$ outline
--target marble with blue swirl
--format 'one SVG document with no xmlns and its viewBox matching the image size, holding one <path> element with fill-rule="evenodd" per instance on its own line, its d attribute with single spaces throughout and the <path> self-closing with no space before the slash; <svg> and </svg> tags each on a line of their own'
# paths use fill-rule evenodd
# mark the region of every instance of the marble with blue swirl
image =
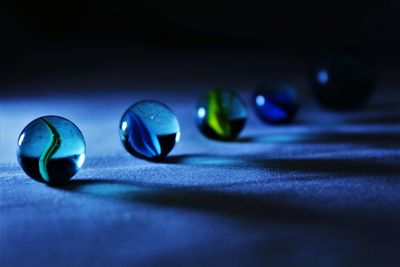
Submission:
<svg viewBox="0 0 400 267">
<path fill-rule="evenodd" d="M 119 132 L 120 138 L 125 149 L 131 154 L 136 157 L 152 161 L 157 161 L 166 157 L 180 139 L 180 129 L 177 117 L 171 109 L 161 102 L 150 100 L 146 100 L 135 103 L 127 109 L 122 116 L 119 126 Z"/>
<path fill-rule="evenodd" d="M 67 119 L 57 116 L 43 116 L 32 121 L 26 126 L 18 137 L 17 150 L 17 158 L 21 167 L 27 175 L 37 181 L 49 184 L 61 184 L 69 180 L 77 173 L 84 163 L 86 151 L 86 146 L 84 138 L 81 132 L 77 126 Z"/>
<path fill-rule="evenodd" d="M 270 82 L 262 83 L 257 86 L 253 98 L 253 105 L 258 116 L 265 122 L 272 124 L 281 124 L 288 123 L 294 120 L 295 116 L 296 116 L 300 105 L 298 91 L 292 84 L 282 81 L 272 81 Z"/>
</svg>

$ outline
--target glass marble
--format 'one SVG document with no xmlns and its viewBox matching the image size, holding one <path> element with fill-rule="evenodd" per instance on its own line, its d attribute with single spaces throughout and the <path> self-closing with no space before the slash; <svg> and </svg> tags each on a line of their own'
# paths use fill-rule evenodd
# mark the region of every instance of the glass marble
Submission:
<svg viewBox="0 0 400 267">
<path fill-rule="evenodd" d="M 157 101 L 148 100 L 138 102 L 128 108 L 122 116 L 119 126 L 119 135 L 123 145 L 129 153 L 136 157 L 148 160 L 155 161 L 165 158 L 179 140 L 180 138 L 180 129 L 177 117 L 171 109 L 164 104 Z"/>
<path fill-rule="evenodd" d="M 316 98 L 323 107 L 334 110 L 355 110 L 363 107 L 369 100 L 374 90 L 375 84 L 375 77 L 372 67 L 362 54 L 354 50 L 340 50 L 320 57 L 310 68 L 309 78 L 311 88 Z"/>
<path fill-rule="evenodd" d="M 82 166 L 85 160 L 86 148 L 84 137 L 77 126 L 67 119 L 57 116 L 44 116 L 36 119 L 31 122 L 24 128 L 19 136 L 17 146 L 17 157 L 19 164 L 26 174 L 37 181 L 50 184 L 58 184 L 66 182 L 76 174 Z"/>
<path fill-rule="evenodd" d="M 195 113 L 195 118 L 197 126 L 204 135 L 209 138 L 219 140 L 232 140 L 236 139 L 244 127 L 247 119 L 248 113 L 246 105 L 240 96 L 230 90 L 214 89 L 209 91 L 201 97 L 196 106 Z"/>
<path fill-rule="evenodd" d="M 297 114 L 299 107 L 299 100 L 297 88 L 289 83 L 281 81 L 272 81 L 274 82 L 263 83 L 257 86 L 253 98 L 253 105 L 258 116 L 264 121 L 271 124 L 281 124 L 291 122 Z"/>
</svg>

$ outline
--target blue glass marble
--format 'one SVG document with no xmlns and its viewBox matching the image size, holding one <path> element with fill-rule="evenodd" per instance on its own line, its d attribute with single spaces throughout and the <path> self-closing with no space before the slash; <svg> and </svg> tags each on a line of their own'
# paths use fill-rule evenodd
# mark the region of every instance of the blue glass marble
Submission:
<svg viewBox="0 0 400 267">
<path fill-rule="evenodd" d="M 85 160 L 86 146 L 84 138 L 77 126 L 67 119 L 57 116 L 45 116 L 36 119 L 29 123 L 23 130 L 19 136 L 17 147 L 17 158 L 20 165 L 27 175 L 37 181 L 52 184 L 60 184 L 66 182 L 75 175 L 82 166 Z"/>
<path fill-rule="evenodd" d="M 157 101 L 146 100 L 136 103 L 127 109 L 120 120 L 119 131 L 120 138 L 125 149 L 131 154 L 136 157 L 148 160 L 155 161 L 162 159 L 171 151 L 180 138 L 180 128 L 177 118 L 171 109 L 164 104 Z"/>
<path fill-rule="evenodd" d="M 309 75 L 310 85 L 313 92 L 317 100 L 323 107 L 334 110 L 355 110 L 363 107 L 369 100 L 374 90 L 375 84 L 375 78 L 372 66 L 361 53 L 354 50 L 340 50 L 322 56 L 311 66 Z"/>
<path fill-rule="evenodd" d="M 248 114 L 247 108 L 244 101 L 235 93 L 228 90 L 214 89 L 209 91 L 201 97 L 196 106 L 195 113 L 195 118 L 197 126 L 204 135 L 209 138 L 219 140 L 232 140 L 236 139 L 245 126 Z"/>
<path fill-rule="evenodd" d="M 274 82 L 263 83 L 257 86 L 255 92 L 253 96 L 253 105 L 258 116 L 264 121 L 270 124 L 281 124 L 291 122 L 295 117 L 298 111 L 299 107 L 299 99 L 298 92 L 297 88 L 289 83 L 280 81 L 272 81 Z"/>
</svg>

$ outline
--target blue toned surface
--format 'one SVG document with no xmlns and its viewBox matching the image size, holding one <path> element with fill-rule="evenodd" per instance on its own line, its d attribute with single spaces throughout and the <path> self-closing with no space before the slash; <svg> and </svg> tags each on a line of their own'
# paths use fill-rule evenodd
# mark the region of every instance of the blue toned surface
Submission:
<svg viewBox="0 0 400 267">
<path fill-rule="evenodd" d="M 200 131 L 209 138 L 220 140 L 232 140 L 236 139 L 244 127 L 248 116 L 247 108 L 244 102 L 240 97 L 240 96 L 233 92 L 228 90 L 216 89 L 212 90 L 209 90 L 206 94 L 201 97 L 196 106 L 195 111 L 195 120 Z"/>
<path fill-rule="evenodd" d="M 335 110 L 355 110 L 364 106 L 370 98 L 374 90 L 375 84 L 375 74 L 371 65 L 361 54 L 355 51 L 343 50 L 330 53 L 332 54 L 323 55 L 311 65 L 309 76 L 311 88 L 316 98 L 323 107 Z"/>
<path fill-rule="evenodd" d="M 338 115 L 307 106 L 302 109 L 302 123 L 266 128 L 251 112 L 247 126 L 238 142 L 213 142 L 203 137 L 193 122 L 193 95 L 176 95 L 173 101 L 169 92 L 118 95 L 25 99 L 9 99 L 1 105 L 0 204 L 1 208 L 0 225 L 0 266 L 134 266 L 138 265 L 231 266 L 397 266 L 400 261 L 399 247 L 400 201 L 400 122 L 397 92 L 376 98 L 367 111 Z M 76 122 L 85 133 L 88 151 L 85 167 L 67 185 L 60 188 L 46 187 L 27 178 L 15 160 L 15 140 L 19 130 L 35 116 L 52 111 L 64 115 Z M 180 142 L 165 160 L 158 164 L 133 158 L 124 150 L 116 133 L 116 125 L 125 106 L 142 97 L 154 97 L 170 103 L 180 120 L 181 128 L 186 130 Z"/>
<path fill-rule="evenodd" d="M 179 141 L 180 135 L 179 123 L 175 115 L 171 109 L 162 103 L 155 101 L 141 101 L 128 108 L 123 115 L 120 122 L 119 130 L 122 143 L 128 152 L 137 157 L 152 160 L 158 160 L 163 158 L 172 150 L 175 145 L 175 143 Z"/>
<path fill-rule="evenodd" d="M 287 123 L 292 121 L 295 117 L 298 111 L 299 107 L 299 98 L 297 90 L 294 86 L 290 84 L 285 82 L 275 81 L 276 82 L 263 83 L 257 86 L 253 98 L 253 105 L 258 116 L 264 121 L 268 123 L 275 124 Z"/>
<path fill-rule="evenodd" d="M 53 184 L 57 184 L 65 182 L 75 175 L 82 166 L 84 162 L 86 149 L 84 138 L 79 129 L 70 121 L 64 118 L 56 116 L 45 116 L 34 120 L 26 126 L 18 137 L 17 152 L 17 158 L 20 165 L 27 175 L 38 181 Z"/>
</svg>

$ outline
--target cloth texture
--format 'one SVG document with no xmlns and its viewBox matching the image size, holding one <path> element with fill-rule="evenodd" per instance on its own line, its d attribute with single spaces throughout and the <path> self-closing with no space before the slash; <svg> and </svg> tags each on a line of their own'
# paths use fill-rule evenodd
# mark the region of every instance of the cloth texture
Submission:
<svg viewBox="0 0 400 267">
<path fill-rule="evenodd" d="M 249 105 L 249 117 L 246 127 L 236 142 L 221 142 L 210 140 L 201 135 L 194 122 L 194 107 L 199 94 L 156 91 L 89 95 L 69 94 L 50 97 L 17 97 L 3 98 L 1 102 L 0 217 L 0 262 L 2 266 L 271 266 L 400 266 L 400 108 L 398 102 L 400 95 L 397 91 L 377 93 L 367 107 L 360 112 L 338 113 L 325 111 L 316 105 L 303 105 L 295 122 L 289 125 L 271 126 L 260 122 Z M 63 116 L 74 122 L 83 132 L 87 145 L 86 163 L 70 183 L 62 187 L 50 187 L 30 179 L 17 164 L 15 152 L 18 135 L 25 125 L 37 117 L 51 114 Z M 164 102 L 177 114 L 181 129 L 181 140 L 167 158 L 159 163 L 147 162 L 133 157 L 125 151 L 118 137 L 118 125 L 121 114 L 134 102 L 149 98 Z M 241 91 L 247 102 L 250 93 Z"/>
</svg>

